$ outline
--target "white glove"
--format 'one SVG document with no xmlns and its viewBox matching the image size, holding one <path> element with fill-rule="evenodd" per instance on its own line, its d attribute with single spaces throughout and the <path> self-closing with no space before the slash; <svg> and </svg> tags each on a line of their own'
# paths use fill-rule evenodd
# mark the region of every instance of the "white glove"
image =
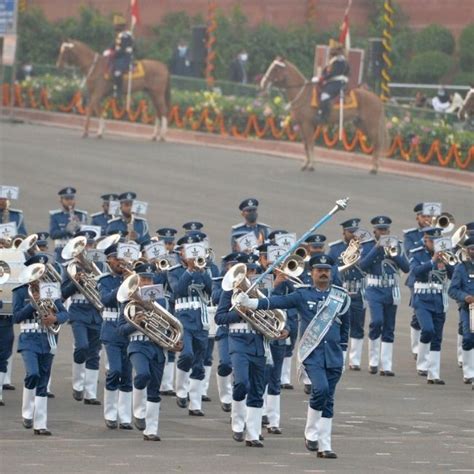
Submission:
<svg viewBox="0 0 474 474">
<path fill-rule="evenodd" d="M 254 310 L 257 309 L 258 305 L 258 299 L 250 298 L 249 297 L 246 293 L 241 292 L 236 296 L 235 300 L 235 304 L 247 308 Z"/>
<path fill-rule="evenodd" d="M 343 362 L 342 373 L 346 372 L 345 371 L 346 361 L 347 351 L 343 351 Z"/>
<path fill-rule="evenodd" d="M 317 76 L 313 76 L 311 80 L 312 83 L 317 84 L 319 81 L 319 77 Z"/>
</svg>

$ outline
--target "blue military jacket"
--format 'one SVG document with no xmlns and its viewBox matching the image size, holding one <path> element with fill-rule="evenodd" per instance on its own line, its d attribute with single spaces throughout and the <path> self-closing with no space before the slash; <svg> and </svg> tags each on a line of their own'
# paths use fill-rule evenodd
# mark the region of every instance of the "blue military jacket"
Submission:
<svg viewBox="0 0 474 474">
<path fill-rule="evenodd" d="M 424 235 L 420 228 L 411 228 L 403 231 L 404 235 L 403 248 L 404 246 L 405 254 L 409 257 L 411 250 L 418 247 L 423 246 L 423 237 Z"/>
<path fill-rule="evenodd" d="M 257 223 L 252 226 L 248 225 L 244 222 L 232 226 L 231 237 L 231 247 L 233 251 L 237 251 L 236 243 L 236 239 L 248 233 L 253 232 L 255 235 L 259 244 L 263 244 L 271 231 L 271 227 L 266 224 L 262 223 Z"/>
<path fill-rule="evenodd" d="M 123 280 L 123 276 L 116 274 L 106 273 L 98 280 L 98 288 L 101 300 L 105 307 L 103 313 L 103 322 L 101 332 L 101 339 L 103 343 L 124 344 L 128 344 L 128 338 L 125 336 L 119 333 L 118 329 L 120 309 L 120 305 L 117 300 L 117 292 Z"/>
<path fill-rule="evenodd" d="M 109 221 L 112 217 L 111 215 L 103 213 L 104 212 L 98 212 L 91 215 L 91 225 L 98 226 L 102 227 L 101 228 L 101 233 L 102 235 L 106 235 L 107 226 Z"/>
<path fill-rule="evenodd" d="M 31 351 L 40 354 L 46 354 L 50 353 L 51 349 L 46 332 L 23 332 L 23 329 L 27 329 L 36 323 L 37 314 L 33 306 L 30 302 L 28 291 L 28 285 L 22 285 L 13 289 L 13 322 L 20 325 L 21 332 L 18 340 L 18 344 L 17 348 L 18 352 L 25 350 Z M 68 319 L 69 315 L 61 300 L 59 299 L 54 301 L 57 309 L 56 316 L 59 324 L 65 323 Z"/>
<path fill-rule="evenodd" d="M 453 273 L 451 283 L 449 289 L 449 296 L 455 300 L 456 300 L 459 306 L 464 309 L 468 309 L 468 305 L 465 301 L 466 296 L 474 296 L 474 262 L 470 261 L 463 262 L 456 265 Z"/>
<path fill-rule="evenodd" d="M 173 269 L 168 272 L 168 280 L 174 295 L 175 313 L 183 325 L 184 328 L 190 330 L 203 330 L 202 319 L 202 311 L 206 311 L 212 292 L 212 281 L 211 277 L 207 271 L 197 271 L 190 272 L 182 266 Z"/>
<path fill-rule="evenodd" d="M 69 321 L 72 322 L 80 321 L 90 325 L 102 325 L 102 318 L 101 314 L 77 289 L 74 283 L 73 283 L 68 276 L 62 283 L 61 288 L 63 299 L 71 298 L 71 303 L 68 310 L 69 312 Z"/>
<path fill-rule="evenodd" d="M 229 353 L 243 353 L 256 356 L 265 356 L 264 340 L 263 336 L 255 331 L 250 331 L 251 327 L 241 318 L 238 312 L 234 310 L 230 311 L 232 304 L 232 299 L 233 291 L 222 291 L 219 302 L 218 308 L 215 317 L 216 324 L 221 325 L 227 325 L 229 328 Z"/>
<path fill-rule="evenodd" d="M 49 231 L 51 239 L 55 240 L 55 247 L 62 247 L 66 244 L 68 239 L 74 235 L 65 230 L 70 221 L 70 213 L 62 209 L 58 209 L 50 211 L 50 226 Z M 74 215 L 78 220 L 80 224 L 86 224 L 87 220 L 87 212 L 79 209 L 74 209 Z"/>
<path fill-rule="evenodd" d="M 365 273 L 361 269 L 358 264 L 357 264 L 342 272 L 338 272 L 341 280 L 342 285 L 349 293 L 352 299 L 359 299 L 363 298 Z M 339 240 L 329 244 L 329 254 L 339 266 L 343 265 L 341 258 L 341 254 L 347 249 L 348 245 L 345 241 Z M 334 283 L 339 286 L 336 280 L 333 279 Z"/>
<path fill-rule="evenodd" d="M 288 295 L 282 296 L 273 296 L 267 299 L 260 299 L 258 305 L 258 309 L 286 309 L 295 308 L 298 312 L 300 316 L 300 334 L 303 335 L 308 325 L 313 319 L 322 303 L 329 295 L 330 287 L 325 291 L 321 291 L 316 288 L 312 287 L 310 288 L 302 288 Z M 350 314 L 347 303 L 344 307 L 346 310 L 343 314 L 339 314 L 333 321 L 332 325 L 319 345 L 310 355 L 311 361 L 320 364 L 321 367 L 332 368 L 343 367 L 343 351 L 347 351 L 347 346 L 350 324 Z M 347 295 L 349 302 L 351 298 Z"/>
<path fill-rule="evenodd" d="M 3 212 L 0 211 L 0 224 L 5 224 L 11 222 L 15 222 L 17 227 L 17 234 L 27 235 L 26 228 L 24 222 L 24 216 L 22 211 L 20 210 L 10 208 L 8 211 L 8 220 L 5 222 L 3 222 Z"/>
<path fill-rule="evenodd" d="M 137 233 L 137 237 L 136 242 L 141 245 L 146 244 L 150 241 L 149 228 L 146 219 L 138 217 L 134 217 L 133 229 Z M 106 232 L 108 234 L 119 233 L 125 235 L 127 231 L 128 227 L 127 222 L 121 217 L 117 217 L 109 220 L 107 225 Z"/>
</svg>

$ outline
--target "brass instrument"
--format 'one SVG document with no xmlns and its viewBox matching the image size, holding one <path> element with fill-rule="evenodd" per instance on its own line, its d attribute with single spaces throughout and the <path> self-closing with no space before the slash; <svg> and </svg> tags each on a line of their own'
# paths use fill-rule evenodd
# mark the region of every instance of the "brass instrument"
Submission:
<svg viewBox="0 0 474 474">
<path fill-rule="evenodd" d="M 139 331 L 148 337 L 155 343 L 168 350 L 175 351 L 178 349 L 178 343 L 182 340 L 183 332 L 183 327 L 179 320 L 155 301 L 144 301 L 139 294 L 139 275 L 133 273 L 124 280 L 117 293 L 117 301 L 123 303 L 129 300 L 124 309 L 124 315 L 127 321 Z M 134 320 L 139 316 L 144 316 L 144 320 L 138 323 Z"/>
<path fill-rule="evenodd" d="M 33 284 L 38 284 L 42 281 L 46 281 L 44 277 L 46 273 L 46 266 L 40 263 L 36 263 L 25 267 L 20 276 L 20 281 L 24 284 L 28 284 L 28 293 L 30 301 L 37 314 L 39 324 L 44 327 L 42 320 L 52 312 L 57 313 L 57 308 L 53 300 L 48 298 L 35 300 L 32 289 Z M 59 333 L 60 329 L 60 325 L 56 322 L 54 325 L 47 327 L 47 331 L 55 335 Z"/>
<path fill-rule="evenodd" d="M 357 264 L 361 257 L 361 242 L 358 238 L 354 238 L 350 240 L 347 248 L 341 253 L 340 258 L 342 261 L 343 265 L 339 266 L 338 269 L 339 272 L 344 272 L 352 267 Z"/>
<path fill-rule="evenodd" d="M 286 322 L 286 313 L 280 310 L 256 310 L 244 309 L 236 305 L 235 309 L 244 320 L 252 326 L 251 327 L 268 339 L 275 339 L 279 337 L 285 326 Z M 246 276 L 247 268 L 245 264 L 240 263 L 231 267 L 226 273 L 222 282 L 222 289 L 225 291 L 234 291 L 232 299 L 233 304 L 238 293 L 247 291 L 250 298 L 262 298 L 265 296 L 257 287 L 248 292 L 252 285 Z"/>
<path fill-rule="evenodd" d="M 127 223 L 127 238 L 130 242 L 130 240 L 135 241 L 130 236 L 134 234 L 135 232 L 134 228 L 135 216 L 133 212 L 132 211 L 130 218 L 130 219 Z"/>
<path fill-rule="evenodd" d="M 100 251 L 104 251 L 110 247 L 111 246 L 117 244 L 120 240 L 122 235 L 118 234 L 113 234 L 103 238 L 103 239 L 96 244 L 96 249 Z"/>
<path fill-rule="evenodd" d="M 6 199 L 4 208 L 2 211 L 2 223 L 4 224 L 10 222 L 10 214 L 9 210 L 10 206 L 10 200 L 8 199 Z"/>
<path fill-rule="evenodd" d="M 80 228 L 80 221 L 79 219 L 76 215 L 74 209 L 74 205 L 73 207 L 72 205 L 68 207 L 69 221 L 67 225 L 66 224 L 66 229 L 70 234 L 74 235 Z"/>
<path fill-rule="evenodd" d="M 9 265 L 6 261 L 0 260 L 0 285 L 2 285 L 6 283 L 9 279 L 11 274 L 11 269 Z"/>
<path fill-rule="evenodd" d="M 194 259 L 194 265 L 199 269 L 204 269 L 207 265 L 207 259 L 204 257 L 198 257 Z"/>
<path fill-rule="evenodd" d="M 433 227 L 439 227 L 443 229 L 443 234 L 448 234 L 454 230 L 455 223 L 455 219 L 453 215 L 447 212 L 443 212 L 440 216 L 433 216 L 431 224 Z"/>
<path fill-rule="evenodd" d="M 460 262 L 465 262 L 469 260 L 469 258 L 467 250 L 465 247 L 461 247 L 456 251 L 455 256 L 459 263 Z"/>
<path fill-rule="evenodd" d="M 303 281 L 299 278 L 303 273 L 305 269 L 305 263 L 304 258 L 300 256 L 295 253 L 295 254 L 290 255 L 284 260 L 280 266 L 275 268 L 275 270 L 282 273 L 286 275 L 290 281 L 297 285 L 302 285 Z"/>
<path fill-rule="evenodd" d="M 308 262 L 310 258 L 310 254 L 308 250 L 307 250 L 305 246 L 299 246 L 294 252 L 294 254 L 302 258 L 304 262 Z"/>
<path fill-rule="evenodd" d="M 439 255 L 441 260 L 444 264 L 452 266 L 456 265 L 459 261 L 456 255 L 451 251 L 445 250 L 446 251 L 439 252 Z"/>
<path fill-rule="evenodd" d="M 392 258 L 397 257 L 400 253 L 400 246 L 398 240 L 396 240 L 396 245 L 388 245 L 383 247 L 385 257 L 386 256 Z M 389 242 L 390 244 L 391 242 L 391 238 Z"/>
<path fill-rule="evenodd" d="M 172 266 L 170 260 L 164 257 L 162 258 L 158 258 L 156 262 L 157 267 L 159 271 L 164 272 L 169 270 Z"/>
<path fill-rule="evenodd" d="M 103 275 L 94 262 L 90 261 L 85 257 L 84 253 L 87 243 L 87 238 L 81 235 L 70 240 L 63 249 L 61 254 L 63 259 L 69 262 L 67 266 L 67 272 L 71 280 L 75 285 L 79 292 L 84 295 L 89 302 L 99 311 L 103 311 L 104 307 L 99 294 L 97 290 L 97 277 Z M 83 274 L 79 279 L 78 275 L 79 273 Z"/>
<path fill-rule="evenodd" d="M 453 248 L 460 247 L 464 247 L 464 244 L 468 237 L 467 225 L 462 225 L 455 231 L 451 238 Z"/>
</svg>

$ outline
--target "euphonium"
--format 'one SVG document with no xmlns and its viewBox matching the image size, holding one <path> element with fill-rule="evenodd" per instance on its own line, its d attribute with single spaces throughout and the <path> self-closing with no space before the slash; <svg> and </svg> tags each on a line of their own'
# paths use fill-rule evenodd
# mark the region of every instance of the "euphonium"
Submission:
<svg viewBox="0 0 474 474">
<path fill-rule="evenodd" d="M 338 271 L 343 272 L 347 270 L 357 264 L 361 257 L 361 253 L 360 249 L 361 245 L 358 238 L 353 238 L 349 243 L 347 248 L 341 253 L 340 257 L 344 265 L 338 267 Z"/>
<path fill-rule="evenodd" d="M 251 310 L 247 308 L 245 310 L 237 305 L 235 309 L 244 320 L 248 323 L 257 331 L 268 339 L 275 339 L 279 337 L 286 324 L 286 313 L 280 310 Z M 245 264 L 239 263 L 230 268 L 227 272 L 222 282 L 222 289 L 225 291 L 234 291 L 232 300 L 234 304 L 236 295 L 240 292 L 247 292 L 252 285 L 246 276 L 247 268 Z M 257 288 L 253 288 L 248 294 L 252 298 L 263 298 L 264 294 Z"/>
<path fill-rule="evenodd" d="M 183 328 L 179 320 L 155 301 L 144 301 L 139 294 L 139 275 L 133 273 L 124 280 L 117 293 L 117 300 L 122 303 L 129 301 L 124 308 L 124 315 L 128 322 L 134 326 L 139 331 L 148 337 L 155 343 L 159 345 L 165 349 L 175 351 L 178 347 L 178 343 L 182 340 Z M 140 324 L 134 321 L 140 315 L 144 315 L 144 319 Z"/>
<path fill-rule="evenodd" d="M 104 307 L 97 289 L 97 283 L 96 278 L 103 274 L 93 262 L 88 260 L 83 254 L 87 244 L 87 239 L 81 235 L 70 240 L 62 250 L 62 258 L 67 261 L 70 261 L 67 266 L 67 272 L 70 278 L 80 293 L 84 295 L 89 302 L 99 311 L 103 311 Z M 81 273 L 81 278 L 77 275 Z"/>
</svg>

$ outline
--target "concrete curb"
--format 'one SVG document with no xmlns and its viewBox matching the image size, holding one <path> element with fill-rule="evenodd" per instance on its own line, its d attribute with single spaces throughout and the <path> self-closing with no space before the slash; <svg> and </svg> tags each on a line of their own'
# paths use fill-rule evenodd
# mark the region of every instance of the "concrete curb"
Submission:
<svg viewBox="0 0 474 474">
<path fill-rule="evenodd" d="M 200 132 L 182 130 L 170 128 L 166 139 L 171 142 L 221 148 L 231 150 L 257 153 L 265 155 L 302 161 L 304 157 L 304 151 L 301 143 L 296 143 L 256 139 L 243 139 Z M 394 174 L 419 179 L 424 179 L 451 184 L 474 189 L 474 173 L 467 171 L 463 171 L 415 163 L 410 163 L 393 159 L 381 159 L 380 172 Z M 82 129 L 84 118 L 78 115 L 14 108 L 13 117 L 31 123 L 76 129 Z M 366 155 L 326 149 L 322 147 L 316 147 L 317 163 L 345 166 L 367 171 L 371 170 L 371 157 Z M 134 137 L 151 137 L 152 127 L 148 125 L 111 120 L 106 120 L 106 133 Z M 93 131 L 97 126 L 97 119 L 92 120 Z"/>
</svg>

